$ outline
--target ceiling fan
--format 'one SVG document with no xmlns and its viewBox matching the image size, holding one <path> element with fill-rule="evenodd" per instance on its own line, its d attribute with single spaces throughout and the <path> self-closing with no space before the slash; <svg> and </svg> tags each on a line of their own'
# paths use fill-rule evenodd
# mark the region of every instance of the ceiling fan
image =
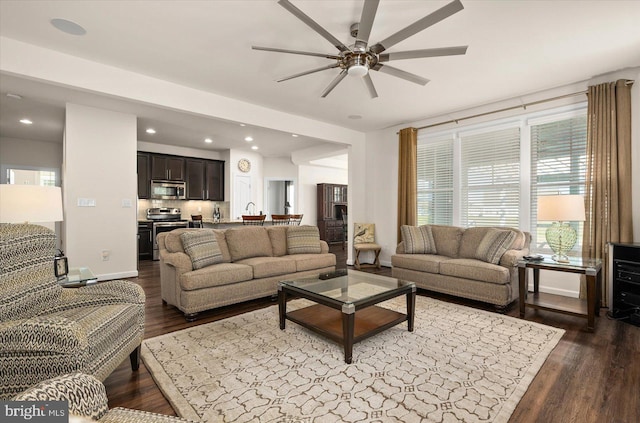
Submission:
<svg viewBox="0 0 640 423">
<path fill-rule="evenodd" d="M 444 56 L 465 54 L 468 46 L 458 46 L 442 48 L 434 48 L 382 54 L 390 47 L 429 27 L 462 10 L 463 6 L 460 0 L 455 0 L 394 34 L 371 46 L 367 44 L 380 0 L 365 0 L 359 23 L 351 25 L 351 34 L 355 39 L 355 43 L 348 47 L 294 5 L 288 0 L 278 0 L 279 4 L 331 43 L 340 51 L 336 54 L 327 54 L 258 46 L 252 46 L 252 50 L 258 50 L 321 57 L 334 60 L 332 64 L 295 74 L 278 80 L 280 82 L 321 71 L 340 67 L 341 71 L 323 92 L 321 98 L 325 97 L 348 75 L 362 77 L 372 98 L 379 97 L 370 76 L 369 70 L 379 71 L 424 86 L 429 80 L 414 74 L 395 68 L 383 63 L 395 60 Z"/>
</svg>

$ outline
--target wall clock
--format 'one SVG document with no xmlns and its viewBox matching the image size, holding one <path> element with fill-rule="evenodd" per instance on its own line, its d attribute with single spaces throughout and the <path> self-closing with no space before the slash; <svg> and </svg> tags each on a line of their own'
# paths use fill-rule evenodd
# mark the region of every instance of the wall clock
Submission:
<svg viewBox="0 0 640 423">
<path fill-rule="evenodd" d="M 245 158 L 238 160 L 238 169 L 242 172 L 246 173 L 250 171 L 251 167 L 251 164 L 249 160 Z"/>
</svg>

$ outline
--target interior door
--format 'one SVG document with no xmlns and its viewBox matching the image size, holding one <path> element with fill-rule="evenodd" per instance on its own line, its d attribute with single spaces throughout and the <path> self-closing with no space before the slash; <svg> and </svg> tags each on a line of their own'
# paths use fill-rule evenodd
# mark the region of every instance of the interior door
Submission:
<svg viewBox="0 0 640 423">
<path fill-rule="evenodd" d="M 233 214 L 232 219 L 241 219 L 242 214 L 249 214 L 252 210 L 256 215 L 259 211 L 256 206 L 249 207 L 249 211 L 246 210 L 249 202 L 254 202 L 251 197 L 251 176 L 236 175 L 234 181 Z"/>
</svg>

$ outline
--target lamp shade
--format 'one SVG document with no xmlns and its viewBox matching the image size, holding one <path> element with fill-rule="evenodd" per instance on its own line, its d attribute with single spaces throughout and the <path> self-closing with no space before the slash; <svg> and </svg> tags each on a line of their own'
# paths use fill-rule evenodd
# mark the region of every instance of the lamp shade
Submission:
<svg viewBox="0 0 640 423">
<path fill-rule="evenodd" d="M 582 195 L 553 195 L 549 196 L 542 196 L 538 197 L 537 218 L 538 221 L 556 221 L 560 222 L 575 221 L 585 221 L 585 216 L 584 199 Z"/>
<path fill-rule="evenodd" d="M 27 222 L 34 223 L 63 221 L 63 214 L 61 188 L 52 186 L 24 185 L 0 184 L 0 223 L 22 223 Z"/>
</svg>

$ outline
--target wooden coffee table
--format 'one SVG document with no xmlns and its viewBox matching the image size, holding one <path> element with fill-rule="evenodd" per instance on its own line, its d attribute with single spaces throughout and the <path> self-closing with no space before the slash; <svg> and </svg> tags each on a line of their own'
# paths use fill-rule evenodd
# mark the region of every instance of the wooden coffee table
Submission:
<svg viewBox="0 0 640 423">
<path fill-rule="evenodd" d="M 345 360 L 348 364 L 352 362 L 353 344 L 406 321 L 410 332 L 414 329 L 415 298 L 416 288 L 414 283 L 387 277 L 349 270 L 348 272 L 341 272 L 324 274 L 314 277 L 279 282 L 278 293 L 280 329 L 284 330 L 287 319 L 344 346 Z M 407 313 L 403 314 L 377 305 L 382 302 L 406 294 Z M 287 296 L 309 299 L 317 304 L 286 313 Z"/>
</svg>

